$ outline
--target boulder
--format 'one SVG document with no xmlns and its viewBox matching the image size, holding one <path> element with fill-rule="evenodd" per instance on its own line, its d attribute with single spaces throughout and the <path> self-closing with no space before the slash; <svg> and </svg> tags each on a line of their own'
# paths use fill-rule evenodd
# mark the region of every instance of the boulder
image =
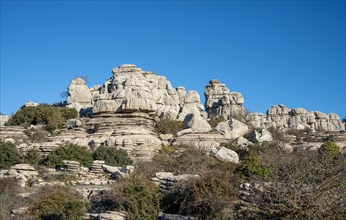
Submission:
<svg viewBox="0 0 346 220">
<path fill-rule="evenodd" d="M 212 129 L 209 123 L 203 118 L 198 114 L 190 114 L 186 116 L 184 122 L 186 127 L 191 128 L 193 131 L 198 132 L 207 132 L 211 130 L 213 130 Z"/>
<path fill-rule="evenodd" d="M 226 138 L 231 139 L 235 139 L 244 135 L 249 131 L 248 126 L 241 122 L 235 119 L 230 119 L 230 120 L 222 122 L 221 122 L 216 126 L 216 130 L 220 131 Z"/>
<path fill-rule="evenodd" d="M 103 170 L 108 173 L 114 173 L 120 171 L 121 167 L 113 167 L 115 166 L 105 165 L 106 164 L 102 165 Z"/>
<path fill-rule="evenodd" d="M 226 148 L 224 147 L 219 148 L 221 149 L 216 150 L 215 154 L 214 155 L 217 159 L 228 162 L 237 163 L 235 164 L 239 163 L 239 158 L 238 154 L 234 151 Z"/>
<path fill-rule="evenodd" d="M 112 211 L 106 211 L 108 212 L 98 214 L 98 219 L 101 220 L 126 220 L 126 214 L 122 212 Z"/>
<path fill-rule="evenodd" d="M 259 131 L 255 130 L 251 131 L 248 136 L 249 140 L 253 142 L 253 143 L 257 143 L 268 142 L 273 140 L 273 138 L 270 132 L 265 129 L 263 129 Z"/>
</svg>

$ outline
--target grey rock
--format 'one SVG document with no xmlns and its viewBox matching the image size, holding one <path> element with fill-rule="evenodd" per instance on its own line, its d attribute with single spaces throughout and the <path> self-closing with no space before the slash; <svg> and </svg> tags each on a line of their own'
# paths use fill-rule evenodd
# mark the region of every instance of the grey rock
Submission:
<svg viewBox="0 0 346 220">
<path fill-rule="evenodd" d="M 213 155 L 220 160 L 228 162 L 237 163 L 235 164 L 239 163 L 239 158 L 238 154 L 235 151 L 225 148 L 226 147 L 222 147 Z"/>
<path fill-rule="evenodd" d="M 184 122 L 186 127 L 190 128 L 194 131 L 199 132 L 207 132 L 213 129 L 211 128 L 210 124 L 201 116 L 199 115 L 201 114 L 190 114 L 186 116 Z"/>
<path fill-rule="evenodd" d="M 243 106 L 244 102 L 243 96 L 238 92 L 230 92 L 228 88 L 218 80 L 210 80 L 209 84 L 205 88 L 205 95 L 206 99 L 205 106 L 208 113 L 209 118 L 217 116 L 221 116 L 226 119 L 230 119 L 232 117 L 237 116 L 241 116 L 245 115 L 245 111 Z"/>
<path fill-rule="evenodd" d="M 265 129 L 263 129 L 259 131 L 255 130 L 251 131 L 248 136 L 250 141 L 252 141 L 254 143 L 261 143 L 267 141 L 269 141 L 268 142 L 273 140 L 273 138 L 270 132 Z"/>
<path fill-rule="evenodd" d="M 220 131 L 223 135 L 229 139 L 235 139 L 244 135 L 248 132 L 249 129 L 248 128 L 245 124 L 235 119 L 231 119 L 229 120 L 224 122 L 220 122 L 216 127 L 216 130 Z"/>
</svg>

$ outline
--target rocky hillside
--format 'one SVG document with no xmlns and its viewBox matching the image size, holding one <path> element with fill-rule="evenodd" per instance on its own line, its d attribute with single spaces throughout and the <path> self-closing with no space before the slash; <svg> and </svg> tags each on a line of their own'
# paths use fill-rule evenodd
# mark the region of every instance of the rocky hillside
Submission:
<svg viewBox="0 0 346 220">
<path fill-rule="evenodd" d="M 244 97 L 239 92 L 231 91 L 220 80 L 212 79 L 205 87 L 205 106 L 201 103 L 199 94 L 195 91 L 186 91 L 184 87 L 174 88 L 165 77 L 139 68 L 131 64 L 125 64 L 112 70 L 112 75 L 102 85 L 88 86 L 83 78 L 73 78 L 68 88 L 67 100 L 55 105 L 44 105 L 28 102 L 12 116 L 0 116 L 1 164 L 0 181 L 9 185 L 18 185 L 19 189 L 5 188 L 1 191 L 1 203 L 10 198 L 13 191 L 16 198 L 24 198 L 20 208 L 13 204 L 0 209 L 1 219 L 14 218 L 22 219 L 26 216 L 38 217 L 45 219 L 50 212 L 62 219 L 114 219 L 149 219 L 158 218 L 160 212 L 161 219 L 196 219 L 243 218 L 247 219 L 286 218 L 321 218 L 330 210 L 334 219 L 342 219 L 346 213 L 336 211 L 326 200 L 334 201 L 337 205 L 341 200 L 336 196 L 324 195 L 329 178 L 335 178 L 331 189 L 346 197 L 346 190 L 338 185 L 346 186 L 345 179 L 338 176 L 345 171 L 346 138 L 345 123 L 334 113 L 325 114 L 318 111 L 310 112 L 302 108 L 291 109 L 281 104 L 272 106 L 265 114 L 246 112 L 244 106 Z M 290 213 L 306 206 L 305 201 L 282 201 L 277 196 L 283 193 L 291 193 L 295 190 L 289 187 L 303 187 L 306 191 L 300 193 L 310 199 L 314 197 L 322 198 L 320 214 L 313 216 L 314 210 L 311 206 L 307 213 L 300 213 L 295 216 Z M 50 210 L 43 210 L 38 200 L 51 195 L 77 202 L 73 206 L 84 207 L 73 217 Z M 309 166 L 313 164 L 316 180 L 306 179 L 295 182 L 293 176 L 304 165 Z M 266 197 L 283 206 L 282 210 L 274 206 L 265 207 L 261 205 Z M 141 205 L 137 203 L 143 195 L 146 203 L 155 205 L 138 210 Z M 216 195 L 214 199 L 200 191 L 203 187 Z M 144 194 L 127 194 L 137 190 L 139 184 Z M 45 187 L 52 187 L 52 194 L 45 193 Z M 288 170 L 294 160 L 297 170 Z M 288 172 L 286 181 L 280 172 Z M 313 193 L 316 189 L 321 190 L 319 195 Z M 267 194 L 276 190 L 277 195 Z M 70 194 L 60 194 L 67 190 Z M 279 190 L 281 185 L 286 191 Z M 62 200 L 61 206 L 67 205 Z M 88 210 L 84 204 L 89 203 Z M 184 217 L 176 214 L 189 215 Z M 106 201 L 112 201 L 108 206 Z"/>
</svg>

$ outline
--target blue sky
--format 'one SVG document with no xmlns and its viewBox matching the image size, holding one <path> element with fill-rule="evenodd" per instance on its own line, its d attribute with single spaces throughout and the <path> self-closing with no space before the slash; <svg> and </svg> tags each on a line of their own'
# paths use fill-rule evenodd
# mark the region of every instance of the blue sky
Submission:
<svg viewBox="0 0 346 220">
<path fill-rule="evenodd" d="M 339 114 L 341 118 L 345 118 L 345 1 L 163 1 L 29 1 L 5 1 L 1 0 L 1 67 L 0 112 L 8 115 L 15 112 L 24 102 L 31 100 L 40 103 L 51 103 L 63 100 L 60 95 L 67 87 L 72 78 L 79 76 L 88 76 L 90 86 L 102 83 L 111 76 L 111 69 L 124 63 L 133 63 L 145 70 L 153 71 L 160 75 L 165 75 L 174 87 L 183 86 L 189 90 L 197 90 L 204 102 L 204 87 L 210 79 L 220 79 L 232 91 L 241 92 L 245 99 L 245 107 L 252 111 L 265 113 L 270 106 L 277 104 L 284 104 L 291 108 L 302 107 L 310 111 L 317 110 L 327 113 L 332 112 Z"/>
</svg>

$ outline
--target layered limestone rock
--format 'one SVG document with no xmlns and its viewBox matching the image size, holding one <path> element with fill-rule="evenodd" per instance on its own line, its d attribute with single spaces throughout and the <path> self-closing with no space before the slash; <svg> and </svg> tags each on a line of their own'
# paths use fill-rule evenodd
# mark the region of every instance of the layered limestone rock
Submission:
<svg viewBox="0 0 346 220">
<path fill-rule="evenodd" d="M 186 181 L 192 178 L 199 178 L 199 175 L 184 174 L 180 175 L 175 175 L 171 172 L 157 172 L 159 173 L 155 173 L 155 177 L 151 178 L 151 179 L 155 184 L 159 186 L 161 191 L 164 192 L 168 190 L 173 187 L 174 184 L 180 181 Z"/>
<path fill-rule="evenodd" d="M 24 133 L 25 129 L 24 127 L 18 126 L 0 126 L 0 139 L 4 140 L 11 139 L 10 142 L 14 142 L 16 144 L 22 143 L 27 141 L 28 140 L 28 136 Z"/>
<path fill-rule="evenodd" d="M 271 127 L 287 130 L 288 129 L 298 129 L 296 130 L 310 129 L 314 131 L 341 131 L 345 130 L 345 126 L 340 120 L 339 116 L 334 113 L 325 114 L 321 112 L 317 111 L 308 112 L 308 111 L 302 108 L 297 108 L 291 109 L 281 104 L 273 106 L 268 110 L 266 115 L 258 113 L 251 113 L 247 115 L 246 120 L 253 126 L 257 128 L 263 128 L 267 129 Z"/>
<path fill-rule="evenodd" d="M 230 92 L 228 88 L 218 80 L 210 80 L 209 84 L 205 88 L 205 94 L 206 100 L 205 105 L 208 116 L 210 118 L 218 116 L 223 116 L 226 120 L 231 118 L 235 116 L 245 115 L 245 111 L 243 106 L 244 102 L 243 96 L 238 92 Z"/>
</svg>

